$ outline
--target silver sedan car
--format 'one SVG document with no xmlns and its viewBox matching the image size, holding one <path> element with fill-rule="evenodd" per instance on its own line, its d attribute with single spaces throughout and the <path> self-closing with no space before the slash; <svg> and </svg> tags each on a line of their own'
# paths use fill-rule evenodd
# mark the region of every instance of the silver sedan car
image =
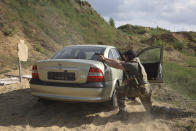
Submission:
<svg viewBox="0 0 196 131">
<path fill-rule="evenodd" d="M 67 46 L 57 52 L 54 56 L 49 59 L 36 62 L 32 69 L 32 78 L 30 81 L 30 86 L 32 95 L 45 99 L 58 100 L 66 101 L 89 102 L 101 102 L 110 101 L 114 106 L 116 99 L 116 87 L 123 85 L 123 71 L 118 69 L 113 68 L 104 63 L 97 60 L 99 54 L 103 54 L 107 58 L 120 60 L 122 59 L 119 52 L 115 47 L 106 45 L 74 45 L 72 46 Z M 151 57 L 153 55 L 154 62 L 148 63 L 145 61 L 144 65 L 146 69 L 150 79 L 154 81 L 160 80 L 161 72 L 161 60 L 155 60 L 155 54 L 157 54 L 157 50 L 155 53 L 151 55 L 142 52 L 138 54 L 145 54 L 144 57 L 149 56 Z M 159 52 L 158 54 L 158 58 L 162 58 Z"/>
<path fill-rule="evenodd" d="M 72 46 L 67 46 L 57 52 L 54 56 L 47 60 L 39 61 L 33 66 L 32 71 L 32 78 L 30 82 L 30 86 L 32 95 L 42 98 L 56 100 L 70 101 L 85 102 L 100 102 L 109 101 L 116 97 L 115 90 L 117 86 L 121 86 L 123 77 L 123 71 L 118 69 L 112 68 L 105 64 L 97 60 L 100 53 L 107 57 L 114 59 L 121 59 L 120 55 L 116 48 L 112 46 L 100 45 L 74 45 Z"/>
</svg>

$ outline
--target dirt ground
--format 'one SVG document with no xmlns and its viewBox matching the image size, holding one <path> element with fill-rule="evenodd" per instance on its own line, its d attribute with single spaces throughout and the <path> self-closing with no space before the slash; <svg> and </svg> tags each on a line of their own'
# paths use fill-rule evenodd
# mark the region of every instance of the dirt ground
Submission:
<svg viewBox="0 0 196 131">
<path fill-rule="evenodd" d="M 13 131 L 30 130 L 43 131 L 47 130 L 52 131 L 54 130 L 65 131 L 69 130 L 74 131 L 79 131 L 83 130 L 88 131 L 153 131 L 194 131 L 196 130 L 196 103 L 192 103 L 182 104 L 181 102 L 186 100 L 186 99 L 165 87 L 161 87 L 157 86 L 153 87 L 153 105 L 157 107 L 157 113 L 151 114 L 146 113 L 143 107 L 138 100 L 137 102 L 126 100 L 126 107 L 128 111 L 126 115 L 126 119 L 122 118 L 123 117 L 117 114 L 117 110 L 113 110 L 108 108 L 105 104 L 101 103 L 72 103 L 58 102 L 42 103 L 38 101 L 38 99 L 30 94 L 30 90 L 28 80 L 23 80 L 22 83 L 12 84 L 13 85 L 0 86 L 0 131 Z M 175 100 L 180 100 L 174 104 Z"/>
</svg>

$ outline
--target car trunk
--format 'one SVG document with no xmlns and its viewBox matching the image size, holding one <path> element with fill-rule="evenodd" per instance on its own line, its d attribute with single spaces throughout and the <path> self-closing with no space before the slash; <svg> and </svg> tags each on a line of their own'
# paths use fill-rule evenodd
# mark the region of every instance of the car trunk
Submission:
<svg viewBox="0 0 196 131">
<path fill-rule="evenodd" d="M 49 82 L 53 82 L 70 83 L 86 83 L 87 81 L 88 74 L 90 67 L 101 67 L 102 69 L 100 70 L 103 70 L 103 64 L 101 62 L 89 60 L 75 59 L 51 59 L 49 60 L 41 61 L 36 64 L 38 69 L 39 79 L 43 81 Z"/>
</svg>

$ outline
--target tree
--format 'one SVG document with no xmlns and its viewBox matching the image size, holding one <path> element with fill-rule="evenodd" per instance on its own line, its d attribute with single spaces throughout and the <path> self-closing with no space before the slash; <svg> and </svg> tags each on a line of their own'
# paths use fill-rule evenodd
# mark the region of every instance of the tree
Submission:
<svg viewBox="0 0 196 131">
<path fill-rule="evenodd" d="M 113 27 L 115 27 L 115 24 L 113 18 L 110 18 L 109 20 L 109 24 Z"/>
</svg>

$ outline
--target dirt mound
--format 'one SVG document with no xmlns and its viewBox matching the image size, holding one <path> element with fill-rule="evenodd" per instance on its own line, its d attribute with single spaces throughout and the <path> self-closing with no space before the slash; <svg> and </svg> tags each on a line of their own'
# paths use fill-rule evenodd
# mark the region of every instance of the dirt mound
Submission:
<svg viewBox="0 0 196 131">
<path fill-rule="evenodd" d="M 179 34 L 183 35 L 184 39 L 188 39 L 188 40 L 196 43 L 196 40 L 193 39 L 193 37 L 190 32 L 178 32 L 175 34 Z"/>
</svg>

